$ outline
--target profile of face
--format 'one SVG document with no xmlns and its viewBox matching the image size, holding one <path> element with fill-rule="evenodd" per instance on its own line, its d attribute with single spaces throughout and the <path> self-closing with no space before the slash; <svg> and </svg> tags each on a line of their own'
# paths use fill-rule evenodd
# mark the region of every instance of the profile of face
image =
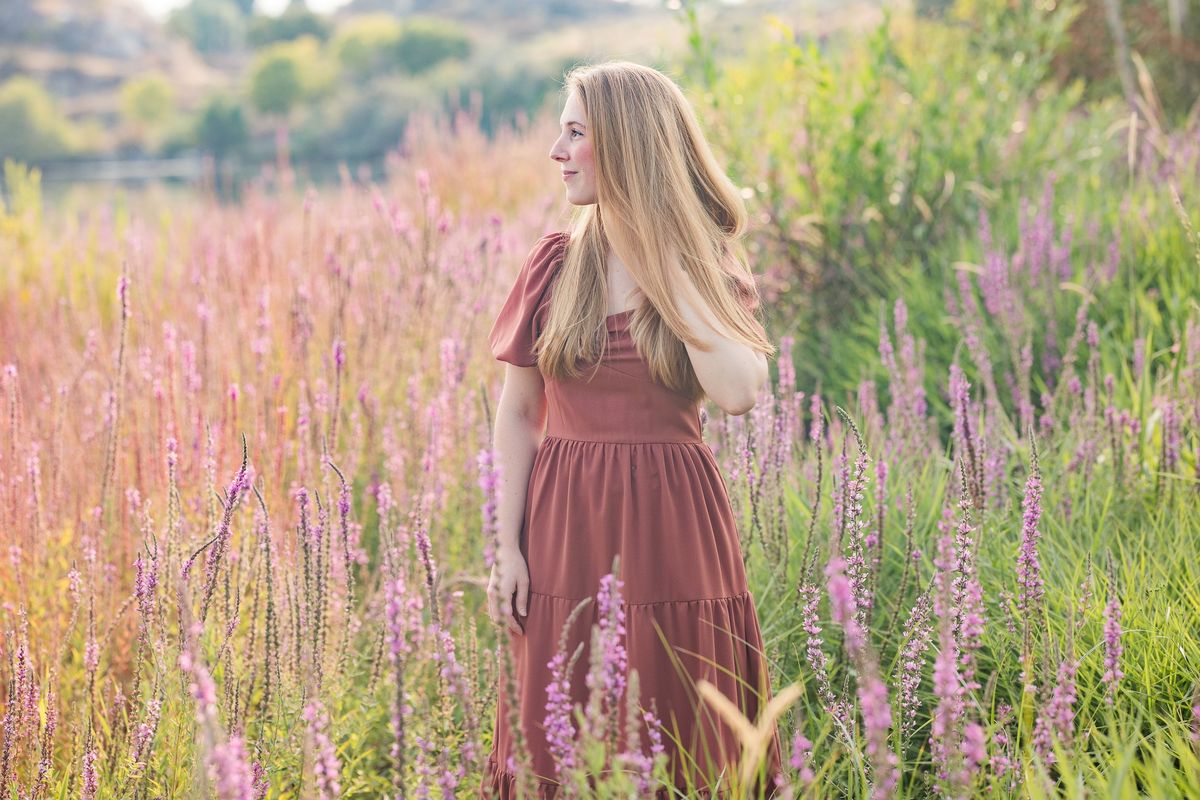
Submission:
<svg viewBox="0 0 1200 800">
<path fill-rule="evenodd" d="M 593 147 L 588 128 L 588 121 L 583 104 L 576 91 L 572 90 L 566 99 L 560 121 L 559 134 L 550 151 L 550 158 L 559 164 L 566 189 L 566 196 L 569 203 L 579 206 L 597 203 L 595 172 L 593 158 Z"/>
</svg>

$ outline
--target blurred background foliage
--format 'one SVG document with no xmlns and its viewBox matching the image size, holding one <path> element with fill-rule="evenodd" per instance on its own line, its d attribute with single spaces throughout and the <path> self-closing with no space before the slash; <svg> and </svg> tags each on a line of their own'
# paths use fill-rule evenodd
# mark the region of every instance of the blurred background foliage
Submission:
<svg viewBox="0 0 1200 800">
<path fill-rule="evenodd" d="M 909 3 L 753 2 L 583 2 L 579 0 L 487 4 L 353 0 L 332 13 L 318 13 L 296 0 L 277 16 L 258 12 L 253 0 L 190 0 L 160 20 L 150 17 L 137 0 L 0 0 L 0 114 L 6 123 L 1 156 L 29 162 L 121 156 L 162 157 L 201 152 L 251 165 L 271 161 L 282 124 L 295 136 L 295 159 L 382 163 L 387 151 L 397 145 L 412 111 L 461 108 L 475 92 L 485 131 L 536 115 L 572 62 L 622 56 L 666 67 L 683 57 L 686 44 L 677 21 L 699 12 L 709 32 L 720 31 L 720 59 L 751 58 L 725 89 L 752 81 L 764 70 L 777 69 L 801 82 L 769 81 L 754 92 L 781 91 L 777 102 L 810 101 L 809 113 L 839 113 L 816 105 L 843 100 L 836 94 L 800 98 L 803 92 L 841 89 L 842 83 L 818 75 L 831 52 L 853 48 L 865 61 L 849 111 L 862 123 L 887 101 L 890 111 L 910 120 L 929 108 L 912 89 L 936 92 L 956 79 L 967 100 L 997 100 L 996 108 L 971 107 L 998 120 L 1050 80 L 1074 103 L 1136 93 L 1147 79 L 1156 87 L 1155 110 L 1174 125 L 1182 123 L 1200 93 L 1200 13 L 1189 13 L 1189 0 L 1090 0 L 1068 5 L 1049 0 L 919 0 Z M 962 168 L 970 158 L 992 173 L 998 165 L 969 144 L 993 132 L 988 118 L 937 108 L 939 132 L 920 136 L 920 153 Z M 899 212 L 916 220 L 918 192 L 909 184 Z M 855 158 L 870 142 L 855 140 L 831 159 Z M 946 142 L 944 126 L 966 121 L 965 139 Z M 894 12 L 890 33 L 867 33 L 884 12 Z M 1124 57 L 1118 57 L 1111 14 L 1123 25 Z M 765 51 L 757 48 L 769 36 L 791 38 L 787 47 L 775 40 Z M 756 141 L 725 142 L 743 153 Z M 920 66 L 911 66 L 913 47 L 919 41 Z M 881 166 L 875 181 L 896 180 Z M 917 181 L 937 181 L 944 176 L 925 173 Z"/>
</svg>

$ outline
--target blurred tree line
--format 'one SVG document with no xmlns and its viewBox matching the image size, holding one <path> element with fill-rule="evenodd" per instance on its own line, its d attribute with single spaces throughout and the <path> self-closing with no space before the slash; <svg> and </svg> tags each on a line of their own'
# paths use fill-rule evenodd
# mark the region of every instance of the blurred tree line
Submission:
<svg viewBox="0 0 1200 800">
<path fill-rule="evenodd" d="M 270 160 L 282 144 L 296 160 L 325 162 L 379 160 L 402 139 L 408 117 L 415 111 L 458 109 L 464 92 L 478 92 L 483 126 L 487 132 L 520 116 L 533 114 L 558 86 L 567 63 L 524 63 L 515 58 L 498 65 L 479 51 L 473 35 L 453 20 L 426 15 L 400 16 L 379 12 L 338 19 L 312 12 L 303 0 L 294 0 L 278 17 L 254 13 L 254 0 L 193 0 L 169 15 L 165 26 L 172 35 L 185 39 L 212 64 L 237 77 L 226 86 L 184 109 L 168 77 L 155 72 L 130 79 L 120 89 L 121 133 L 100 136 L 65 117 L 53 95 L 32 79 L 16 77 L 0 85 L 0 129 L 5 130 L 0 156 L 35 162 L 87 155 L 170 156 L 198 150 L 221 160 L 232 159 L 253 163 Z M 117 140 L 116 148 L 98 145 Z"/>
<path fill-rule="evenodd" d="M 295 0 L 277 17 L 254 12 L 254 0 L 193 0 L 170 15 L 165 27 L 233 77 L 225 88 L 199 100 L 178 97 L 167 76 L 151 73 L 128 80 L 120 89 L 122 130 L 118 135 L 66 118 L 50 94 L 36 82 L 17 76 L 0 85 L 0 155 L 37 163 L 77 155 L 171 156 L 196 151 L 252 164 L 271 160 L 281 145 L 297 160 L 330 164 L 378 160 L 401 140 L 408 116 L 415 111 L 461 107 L 464 94 L 477 91 L 484 130 L 537 111 L 571 62 L 534 63 L 512 54 L 500 59 L 482 50 L 472 33 L 451 19 L 428 15 L 436 3 L 417 4 L 425 15 L 398 17 L 383 12 L 336 18 L 312 12 L 303 0 Z M 1190 9 L 1190 0 L 1080 0 L 1071 23 L 1052 53 L 1049 68 L 1061 86 L 1080 79 L 1084 100 L 1142 93 L 1141 83 L 1151 82 L 1163 115 L 1174 122 L 1196 112 L 1200 85 L 1200 9 Z M 1028 11 L 1054 12 L 1056 0 L 916 0 L 917 17 L 971 29 L 982 51 L 1025 54 L 1029 42 L 1001 40 Z"/>
</svg>

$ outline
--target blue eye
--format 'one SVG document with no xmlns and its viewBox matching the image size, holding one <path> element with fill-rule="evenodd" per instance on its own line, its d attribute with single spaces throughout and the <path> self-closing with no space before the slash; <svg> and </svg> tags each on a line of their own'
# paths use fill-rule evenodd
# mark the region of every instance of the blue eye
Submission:
<svg viewBox="0 0 1200 800">
<path fill-rule="evenodd" d="M 570 134 L 574 135 L 576 134 L 583 135 L 582 131 L 576 130 L 572 130 Z"/>
</svg>

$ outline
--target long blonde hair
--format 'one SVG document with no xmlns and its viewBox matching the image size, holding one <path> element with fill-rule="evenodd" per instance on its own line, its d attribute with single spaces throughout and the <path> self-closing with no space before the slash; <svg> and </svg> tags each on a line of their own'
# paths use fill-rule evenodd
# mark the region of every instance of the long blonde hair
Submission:
<svg viewBox="0 0 1200 800">
<path fill-rule="evenodd" d="M 573 68 L 565 77 L 563 92 L 576 91 L 588 117 L 588 136 L 592 138 L 598 204 L 576 207 L 570 227 L 570 236 L 551 297 L 546 324 L 536 347 L 540 370 L 559 379 L 581 375 L 576 361 L 598 362 L 606 346 L 607 248 L 611 247 L 626 266 L 645 302 L 630 316 L 630 333 L 640 354 L 647 360 L 651 378 L 698 402 L 705 397 L 683 343 L 701 344 L 686 324 L 671 293 L 667 269 L 675 262 L 685 268 L 702 296 L 735 340 L 771 358 L 776 351 L 746 300 L 759 307 L 758 294 L 740 242 L 747 227 L 747 214 L 741 194 L 718 164 L 685 95 L 671 79 L 653 68 L 621 60 Z"/>
</svg>

